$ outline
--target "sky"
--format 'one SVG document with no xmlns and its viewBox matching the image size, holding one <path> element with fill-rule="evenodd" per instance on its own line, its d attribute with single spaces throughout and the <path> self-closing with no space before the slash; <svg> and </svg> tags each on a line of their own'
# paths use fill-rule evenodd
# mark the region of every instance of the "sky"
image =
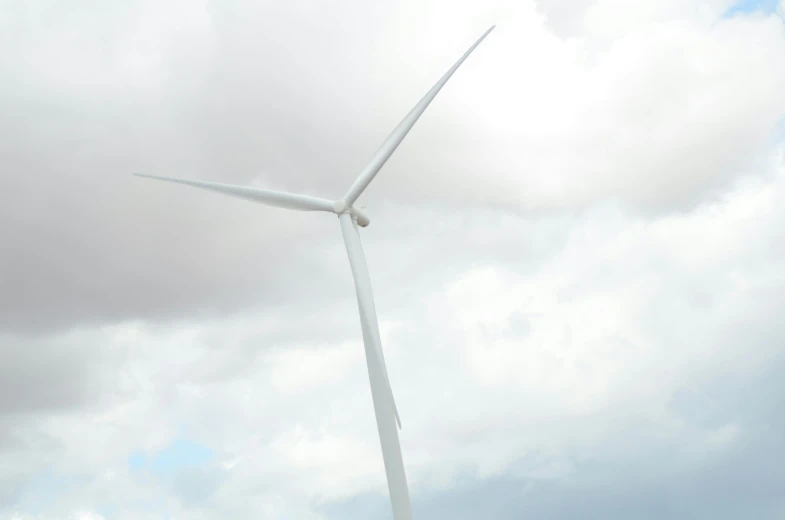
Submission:
<svg viewBox="0 0 785 520">
<path fill-rule="evenodd" d="M 131 176 L 135 172 L 266 187 L 332 198 L 342 195 L 388 133 L 429 88 L 491 24 L 498 26 L 454 75 L 359 201 L 372 220 L 363 233 L 390 378 L 403 425 L 400 436 L 416 519 L 785 519 L 785 332 L 785 203 L 785 1 L 679 0 L 401 0 L 394 2 L 88 1 L 0 0 L 0 244 L 0 520 L 249 519 L 322 520 L 391 519 L 349 264 L 335 216 L 281 210 Z"/>
</svg>

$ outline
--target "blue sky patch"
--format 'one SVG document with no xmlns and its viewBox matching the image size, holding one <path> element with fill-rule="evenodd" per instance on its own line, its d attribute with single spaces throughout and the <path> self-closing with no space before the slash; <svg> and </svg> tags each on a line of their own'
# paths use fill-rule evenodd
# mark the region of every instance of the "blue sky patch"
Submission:
<svg viewBox="0 0 785 520">
<path fill-rule="evenodd" d="M 210 461 L 214 454 L 212 450 L 205 446 L 195 442 L 181 438 L 174 441 L 158 453 L 151 457 L 146 456 L 143 452 L 134 452 L 127 458 L 130 471 L 148 470 L 157 473 L 168 473 L 182 468 L 202 466 Z"/>
<path fill-rule="evenodd" d="M 758 11 L 768 14 L 775 12 L 778 4 L 778 0 L 741 0 L 737 2 L 727 10 L 724 16 L 727 18 L 740 14 L 746 14 Z"/>
<path fill-rule="evenodd" d="M 50 467 L 28 480 L 16 506 L 35 515 L 40 514 L 53 504 L 56 498 L 84 486 L 92 479 L 88 476 L 77 474 L 65 474 L 54 472 Z"/>
</svg>

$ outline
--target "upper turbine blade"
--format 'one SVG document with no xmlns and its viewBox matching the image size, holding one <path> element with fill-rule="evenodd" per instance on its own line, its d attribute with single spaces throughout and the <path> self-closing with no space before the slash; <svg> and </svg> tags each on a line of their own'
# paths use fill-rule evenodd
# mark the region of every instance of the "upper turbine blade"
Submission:
<svg viewBox="0 0 785 520">
<path fill-rule="evenodd" d="M 366 188 L 399 145 L 434 98 L 454 73 L 466 59 L 483 40 L 495 27 L 495 24 L 489 28 L 444 75 L 425 95 L 398 125 L 382 144 L 366 167 L 364 168 L 346 194 L 343 200 L 351 206 Z"/>
<path fill-rule="evenodd" d="M 330 200 L 310 196 L 243 186 L 232 185 L 201 181 L 197 181 L 165 177 L 134 173 L 135 176 L 143 177 L 191 186 L 267 205 L 272 206 L 304 211 L 322 211 L 333 212 L 333 204 Z"/>
</svg>

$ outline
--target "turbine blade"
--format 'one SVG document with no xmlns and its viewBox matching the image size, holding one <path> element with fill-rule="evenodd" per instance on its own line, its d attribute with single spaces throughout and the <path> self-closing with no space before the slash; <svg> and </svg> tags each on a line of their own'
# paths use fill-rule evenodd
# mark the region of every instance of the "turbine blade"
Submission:
<svg viewBox="0 0 785 520">
<path fill-rule="evenodd" d="M 310 196 L 243 186 L 232 185 L 201 181 L 197 181 L 134 173 L 135 176 L 181 184 L 219 193 L 271 206 L 303 211 L 322 211 L 333 212 L 333 204 L 330 200 Z"/>
<path fill-rule="evenodd" d="M 495 27 L 495 25 L 487 30 L 442 77 L 424 96 L 398 125 L 382 144 L 366 167 L 360 173 L 353 184 L 349 189 L 344 198 L 347 204 L 351 206 L 368 186 L 378 172 L 397 148 L 422 114 L 441 89 L 465 60 Z"/>
<path fill-rule="evenodd" d="M 344 213 L 339 216 L 349 260 L 354 277 L 363 334 L 365 353 L 374 408 L 384 463 L 394 520 L 412 520 L 412 514 L 408 487 L 394 414 L 394 405 L 384 364 L 376 319 L 370 282 L 364 257 L 357 233 L 353 225 L 351 215 Z"/>
<path fill-rule="evenodd" d="M 364 299 L 370 312 L 366 313 L 371 321 L 368 328 L 373 337 L 373 342 L 384 374 L 387 390 L 388 391 L 397 425 L 400 430 L 402 426 L 389 379 L 383 352 L 375 305 L 371 291 L 370 279 L 360 237 L 358 224 L 356 219 L 352 218 L 352 224 L 356 235 L 358 256 L 362 261 L 368 288 L 368 296 Z M 357 293 L 358 303 L 361 297 L 358 289 Z"/>
</svg>

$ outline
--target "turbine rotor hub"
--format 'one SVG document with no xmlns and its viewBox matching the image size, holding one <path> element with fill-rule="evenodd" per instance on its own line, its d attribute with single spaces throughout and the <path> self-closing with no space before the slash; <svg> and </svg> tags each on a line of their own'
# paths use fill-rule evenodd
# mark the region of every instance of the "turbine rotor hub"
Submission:
<svg viewBox="0 0 785 520">
<path fill-rule="evenodd" d="M 369 225 L 370 221 L 369 217 L 365 213 L 364 211 L 353 206 L 348 205 L 342 198 L 333 202 L 333 212 L 339 216 L 348 212 L 360 227 L 365 227 Z"/>
<path fill-rule="evenodd" d="M 333 210 L 338 216 L 350 210 L 350 207 L 344 200 L 340 199 L 333 202 Z"/>
</svg>

